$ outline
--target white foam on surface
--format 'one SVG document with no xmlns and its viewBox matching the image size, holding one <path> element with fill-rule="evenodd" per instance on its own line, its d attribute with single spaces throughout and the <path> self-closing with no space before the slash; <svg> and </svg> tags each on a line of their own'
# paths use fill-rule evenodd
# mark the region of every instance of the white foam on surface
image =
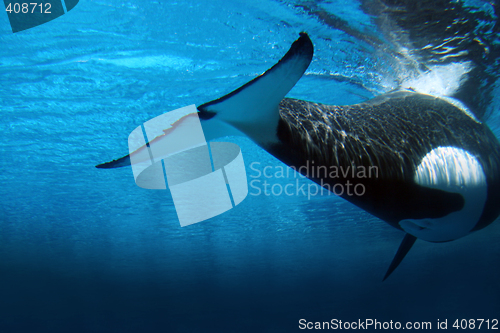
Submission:
<svg viewBox="0 0 500 333">
<path fill-rule="evenodd" d="M 411 89 L 417 92 L 437 96 L 452 96 L 457 92 L 460 86 L 467 77 L 467 73 L 472 69 L 470 62 L 457 62 L 444 65 L 439 65 L 429 66 L 429 71 L 423 73 L 419 76 L 415 78 L 410 78 L 403 82 L 402 88 L 406 88 Z"/>
</svg>

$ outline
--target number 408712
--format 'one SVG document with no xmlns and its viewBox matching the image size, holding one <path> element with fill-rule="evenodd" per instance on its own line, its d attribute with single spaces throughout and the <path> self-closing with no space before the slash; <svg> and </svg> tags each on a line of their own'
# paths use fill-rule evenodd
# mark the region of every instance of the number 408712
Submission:
<svg viewBox="0 0 500 333">
<path fill-rule="evenodd" d="M 35 13 L 50 14 L 51 12 L 51 3 L 44 3 L 46 4 L 40 3 L 9 3 L 7 7 L 6 6 L 6 11 L 10 13 L 14 12 L 15 13 L 23 13 L 25 14 L 30 13 Z"/>
</svg>

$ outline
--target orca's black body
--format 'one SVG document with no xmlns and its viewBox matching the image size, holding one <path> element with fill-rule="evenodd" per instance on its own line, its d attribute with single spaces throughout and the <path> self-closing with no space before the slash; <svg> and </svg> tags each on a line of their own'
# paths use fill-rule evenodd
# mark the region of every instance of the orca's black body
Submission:
<svg viewBox="0 0 500 333">
<path fill-rule="evenodd" d="M 302 173 L 329 190 L 337 184 L 362 184 L 365 190 L 364 195 L 349 195 L 343 192 L 342 197 L 399 229 L 404 230 L 407 234 L 387 273 L 386 277 L 397 267 L 417 238 L 435 242 L 450 241 L 487 226 L 500 215 L 500 145 L 492 132 L 459 102 L 445 97 L 436 97 L 407 90 L 391 92 L 363 103 L 347 106 L 336 106 L 313 103 L 284 97 L 305 72 L 313 56 L 313 45 L 307 34 L 303 33 L 282 59 L 265 73 L 227 95 L 197 108 L 207 140 L 226 135 L 245 135 L 286 164 L 302 170 L 312 167 L 323 170 L 334 167 L 344 171 L 375 168 L 377 172 L 369 177 L 359 177 L 351 172 L 339 177 L 311 175 L 307 171 Z M 131 164 L 127 156 L 120 159 L 99 165 L 98 168 L 113 168 Z"/>
<path fill-rule="evenodd" d="M 373 173 L 371 177 L 354 177 L 338 178 L 315 178 L 316 182 L 332 185 L 341 182 L 362 183 L 367 192 L 360 196 L 343 194 L 342 197 L 401 230 L 399 222 L 404 219 L 438 218 L 463 208 L 464 200 L 461 195 L 419 185 L 414 182 L 414 175 L 417 167 L 427 153 L 438 147 L 454 147 L 463 149 L 477 158 L 485 173 L 488 186 L 487 200 L 482 214 L 473 230 L 481 229 L 492 222 L 500 213 L 500 147 L 497 139 L 485 124 L 479 122 L 459 108 L 440 98 L 408 91 L 396 91 L 362 103 L 348 106 L 332 106 L 285 98 L 280 104 L 280 120 L 277 133 L 281 144 L 269 149 L 271 153 L 285 163 L 298 167 L 314 161 L 316 170 L 320 166 L 336 166 L 344 170 L 367 170 L 376 166 L 377 174 Z"/>
</svg>

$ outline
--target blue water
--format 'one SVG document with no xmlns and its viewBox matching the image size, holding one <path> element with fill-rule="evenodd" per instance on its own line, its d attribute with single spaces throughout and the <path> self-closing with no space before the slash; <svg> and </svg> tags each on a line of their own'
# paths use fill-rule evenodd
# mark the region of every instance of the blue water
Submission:
<svg viewBox="0 0 500 333">
<path fill-rule="evenodd" d="M 226 94 L 272 66 L 285 52 L 301 31 L 307 31 L 315 44 L 315 56 L 310 68 L 288 96 L 332 104 L 354 104 L 394 88 L 398 73 L 394 59 L 344 31 L 327 26 L 289 1 L 184 1 L 174 2 L 101 0 L 80 2 L 71 12 L 51 22 L 13 35 L 6 15 L 0 15 L 0 183 L 0 332 L 299 332 L 299 320 L 318 321 L 372 319 L 382 321 L 427 321 L 448 320 L 448 330 L 455 319 L 500 319 L 499 222 L 457 241 L 437 245 L 419 240 L 402 264 L 386 282 L 381 280 L 404 234 L 347 202 L 332 196 L 248 196 L 238 207 L 207 221 L 181 228 L 169 192 L 137 188 L 130 168 L 107 170 L 96 169 L 94 165 L 126 155 L 128 134 L 141 123 L 165 112 L 194 103 L 198 105 Z M 322 7 L 367 36 L 378 36 L 377 28 L 356 1 L 330 1 Z M 240 145 L 247 167 L 256 162 L 276 168 L 284 165 L 245 138 L 223 138 Z M 500 126 L 497 96 L 491 101 L 488 122 L 495 133 Z M 279 184 L 311 182 L 293 175 L 270 181 Z"/>
</svg>

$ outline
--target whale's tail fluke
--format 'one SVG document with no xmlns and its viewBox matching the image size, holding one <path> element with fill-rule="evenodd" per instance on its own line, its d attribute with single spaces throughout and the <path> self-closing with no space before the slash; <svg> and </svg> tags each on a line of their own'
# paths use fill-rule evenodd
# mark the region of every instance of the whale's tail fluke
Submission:
<svg viewBox="0 0 500 333">
<path fill-rule="evenodd" d="M 415 242 L 417 238 L 414 236 L 410 234 L 406 234 L 401 243 L 396 254 L 393 259 L 383 279 L 384 282 L 390 275 L 398 266 L 402 261 L 412 247 Z"/>
</svg>

